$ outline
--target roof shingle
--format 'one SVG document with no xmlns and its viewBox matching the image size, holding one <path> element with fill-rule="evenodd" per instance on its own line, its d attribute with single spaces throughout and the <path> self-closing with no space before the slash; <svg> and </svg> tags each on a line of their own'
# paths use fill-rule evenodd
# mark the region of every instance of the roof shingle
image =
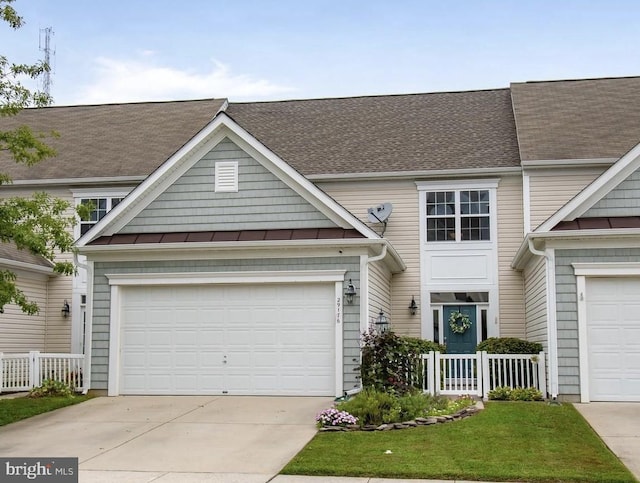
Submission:
<svg viewBox="0 0 640 483">
<path fill-rule="evenodd" d="M 640 77 L 629 77 L 541 82 L 513 83 L 511 89 L 521 157 L 523 161 L 536 160 L 619 158 L 640 141 Z"/>
</svg>

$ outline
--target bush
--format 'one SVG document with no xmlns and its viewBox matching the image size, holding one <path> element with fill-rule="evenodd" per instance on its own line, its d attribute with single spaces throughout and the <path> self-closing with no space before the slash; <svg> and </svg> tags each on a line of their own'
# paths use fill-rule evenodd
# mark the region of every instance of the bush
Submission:
<svg viewBox="0 0 640 483">
<path fill-rule="evenodd" d="M 542 344 L 531 342 L 516 338 L 489 338 L 476 346 L 476 351 L 485 351 L 494 354 L 537 354 L 543 350 Z"/>
<path fill-rule="evenodd" d="M 29 393 L 28 397 L 34 398 L 47 397 L 73 397 L 74 394 L 71 388 L 63 382 L 50 379 L 45 379 L 41 386 L 32 389 Z"/>
<path fill-rule="evenodd" d="M 423 365 L 420 355 L 432 351 L 445 352 L 444 347 L 431 341 L 408 337 L 400 337 L 391 332 L 382 333 L 368 332 L 363 335 L 362 346 L 362 363 L 360 367 L 360 373 L 363 387 L 372 387 L 382 391 L 390 391 L 402 394 L 409 392 L 413 388 L 422 388 L 424 373 Z"/>
<path fill-rule="evenodd" d="M 341 411 L 346 411 L 356 417 L 361 425 L 379 425 L 385 423 L 398 421 L 401 412 L 401 408 L 397 399 L 394 395 L 384 391 L 379 391 L 373 388 L 364 388 L 362 391 L 352 398 L 338 404 L 337 409 Z"/>
<path fill-rule="evenodd" d="M 408 421 L 420 417 L 435 415 L 452 414 L 465 407 L 474 404 L 473 400 L 468 397 L 453 401 L 445 396 L 434 396 L 417 392 L 409 392 L 400 396 L 371 388 L 367 388 L 346 401 L 341 402 L 337 404 L 337 410 L 346 412 L 358 418 L 359 426 L 376 425 Z"/>
<path fill-rule="evenodd" d="M 533 387 L 525 388 L 516 388 L 512 389 L 507 386 L 500 386 L 489 392 L 488 396 L 490 400 L 528 401 L 539 401 L 543 400 L 543 395 L 539 390 Z"/>
</svg>

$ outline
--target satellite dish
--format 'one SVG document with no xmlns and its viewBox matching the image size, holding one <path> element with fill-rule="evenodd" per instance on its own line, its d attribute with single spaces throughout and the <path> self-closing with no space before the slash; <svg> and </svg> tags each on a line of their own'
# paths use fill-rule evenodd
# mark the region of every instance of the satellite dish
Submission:
<svg viewBox="0 0 640 483">
<path fill-rule="evenodd" d="M 392 213 L 393 207 L 391 203 L 387 202 L 372 208 L 368 208 L 368 218 L 369 222 L 374 223 L 386 223 L 386 221 Z"/>
</svg>

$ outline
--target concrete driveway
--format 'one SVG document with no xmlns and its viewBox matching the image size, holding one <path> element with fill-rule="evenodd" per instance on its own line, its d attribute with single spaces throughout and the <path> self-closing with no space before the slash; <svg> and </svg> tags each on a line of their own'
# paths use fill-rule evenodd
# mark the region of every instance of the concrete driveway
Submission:
<svg viewBox="0 0 640 483">
<path fill-rule="evenodd" d="M 31 457 L 79 457 L 81 483 L 122 481 L 127 482 L 157 481 L 162 483 L 198 481 L 262 483 L 272 478 L 315 434 L 314 415 L 332 404 L 332 398 L 209 396 L 127 396 L 123 397 L 102 397 L 0 428 L 0 454 L 4 456 Z"/>
<path fill-rule="evenodd" d="M 593 402 L 586 404 L 574 404 L 576 408 L 609 447 L 640 481 L 640 403 L 606 402 Z"/>
</svg>

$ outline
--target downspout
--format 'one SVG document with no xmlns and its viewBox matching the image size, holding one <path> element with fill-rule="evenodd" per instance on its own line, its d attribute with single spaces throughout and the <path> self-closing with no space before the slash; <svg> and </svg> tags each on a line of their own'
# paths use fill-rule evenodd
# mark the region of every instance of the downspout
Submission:
<svg viewBox="0 0 640 483">
<path fill-rule="evenodd" d="M 84 381 L 83 380 L 84 388 L 82 394 L 87 394 L 89 389 L 90 384 L 91 362 L 91 324 L 85 325 L 85 333 L 84 335 L 85 339 L 84 343 L 85 349 L 85 370 L 86 374 L 83 375 Z M 75 266 L 86 270 L 88 277 L 89 275 L 89 266 L 79 261 L 78 255 L 76 249 L 73 252 L 73 258 Z M 88 317 L 91 321 L 91 316 Z"/>
<path fill-rule="evenodd" d="M 546 251 L 537 250 L 533 244 L 533 240 L 530 236 L 528 239 L 528 247 L 530 252 L 535 255 L 545 258 L 545 265 L 547 293 L 548 336 L 549 352 L 549 387 L 552 400 L 556 402 L 558 394 L 558 368 L 557 345 L 557 320 L 555 314 L 555 307 L 550 306 L 555 297 L 550 297 L 549 288 L 551 286 L 552 278 L 549 266 L 553 261 Z M 553 276 L 555 276 L 555 270 L 553 270 Z M 555 288 L 555 283 L 552 284 Z"/>
</svg>

